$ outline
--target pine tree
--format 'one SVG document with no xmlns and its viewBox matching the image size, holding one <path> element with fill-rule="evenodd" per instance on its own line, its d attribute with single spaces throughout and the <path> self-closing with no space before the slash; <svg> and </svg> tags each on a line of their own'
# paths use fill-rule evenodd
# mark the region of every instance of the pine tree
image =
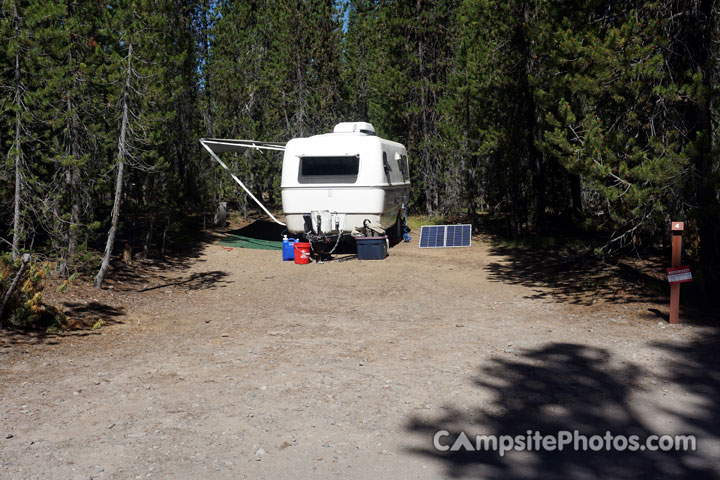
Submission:
<svg viewBox="0 0 720 480">
<path fill-rule="evenodd" d="M 373 26 L 376 22 L 377 2 L 373 0 L 351 0 L 347 6 L 347 27 L 342 39 L 341 80 L 342 103 L 342 113 L 345 121 L 369 121 L 369 103 L 372 95 L 369 76 L 372 70 L 372 64 L 374 56 L 372 37 L 377 34 Z"/>
<path fill-rule="evenodd" d="M 451 42 L 457 46 L 449 67 L 447 90 L 439 106 L 442 116 L 441 124 L 445 146 L 443 154 L 449 161 L 451 175 L 445 179 L 446 194 L 456 207 L 465 205 L 474 223 L 477 208 L 484 204 L 493 216 L 504 216 L 508 223 L 508 232 L 517 237 L 528 218 L 530 183 L 531 179 L 527 152 L 528 134 L 523 123 L 517 120 L 522 117 L 522 105 L 518 100 L 523 94 L 526 83 L 518 72 L 522 67 L 522 55 L 513 41 L 519 29 L 517 10 L 511 3 L 491 0 L 465 0 L 457 10 Z"/>
<path fill-rule="evenodd" d="M 697 277 L 703 287 L 708 291 L 720 285 L 720 228 L 718 220 L 720 216 L 720 144 L 718 140 L 720 120 L 720 111 L 718 99 L 720 91 L 720 3 L 714 0 L 702 0 L 682 1 L 677 0 L 663 3 L 651 12 L 660 23 L 665 66 L 678 84 L 675 94 L 677 115 L 673 117 L 670 125 L 687 143 L 684 147 L 689 160 L 686 184 L 680 200 L 672 213 L 674 221 L 680 218 L 691 220 L 688 233 L 691 238 L 699 238 L 699 248 L 694 252 L 699 258 L 700 267 Z"/>
<path fill-rule="evenodd" d="M 204 69 L 207 81 L 212 84 L 211 100 L 215 109 L 215 128 L 218 136 L 236 137 L 274 141 L 285 141 L 292 137 L 322 133 L 329 130 L 340 117 L 340 83 L 341 11 L 334 1 L 320 0 L 299 3 L 285 0 L 267 0 L 250 2 L 223 2 L 217 5 L 219 10 L 211 31 L 213 46 Z M 280 162 L 272 155 L 249 151 L 234 156 L 229 164 L 260 194 L 268 194 L 271 202 L 279 197 Z M 237 196 L 239 204 L 246 205 L 244 194 L 222 175 L 220 182 L 219 197 Z"/>
<path fill-rule="evenodd" d="M 43 81 L 33 91 L 33 110 L 37 112 L 38 122 L 34 129 L 41 138 L 44 148 L 34 163 L 38 172 L 36 214 L 51 238 L 54 249 L 62 260 L 60 268 L 65 275 L 79 246 L 98 225 L 92 220 L 92 190 L 98 176 L 96 160 L 102 148 L 103 96 L 98 88 L 96 71 L 103 61 L 103 53 L 94 37 L 98 35 L 98 24 L 103 12 L 102 6 L 59 2 L 37 3 L 36 15 L 40 20 L 33 30 L 37 40 L 36 67 Z"/>
<path fill-rule="evenodd" d="M 12 249 L 12 257 L 14 261 L 18 258 L 21 240 L 23 237 L 22 212 L 24 160 L 23 153 L 26 136 L 28 113 L 26 104 L 27 76 L 28 72 L 26 59 L 30 48 L 30 36 L 21 11 L 26 5 L 18 5 L 18 1 L 2 1 L 0 35 L 7 40 L 3 42 L 5 47 L 2 53 L 3 65 L 10 65 L 9 69 L 3 73 L 3 84 L 2 88 L 3 96 L 3 118 L 11 119 L 13 124 L 11 128 L 12 132 L 8 137 L 12 139 L 8 153 L 8 165 L 12 165 L 14 181 L 13 192 Z"/>
<path fill-rule="evenodd" d="M 157 155 L 152 151 L 159 146 L 153 142 L 165 117 L 154 109 L 163 106 L 162 100 L 166 93 L 160 84 L 161 76 L 160 64 L 162 48 L 161 33 L 167 27 L 162 16 L 155 11 L 154 2 L 146 0 L 130 0 L 115 3 L 107 22 L 115 38 L 110 63 L 112 67 L 108 80 L 109 85 L 116 85 L 115 91 L 110 94 L 116 107 L 118 122 L 115 165 L 116 175 L 110 226 L 101 267 L 95 278 L 95 287 L 101 288 L 110 261 L 117 232 L 122 204 L 126 166 L 133 167 L 146 174 L 152 174 L 156 166 Z"/>
<path fill-rule="evenodd" d="M 360 85 L 368 94 L 361 104 L 380 135 L 400 141 L 407 145 L 415 187 L 414 204 L 422 203 L 429 214 L 441 213 L 443 209 L 445 167 L 441 153 L 443 141 L 439 131 L 438 103 L 443 94 L 448 63 L 452 49 L 448 34 L 448 27 L 452 22 L 452 13 L 458 2 L 451 0 L 436 2 L 351 2 L 348 31 L 351 36 L 348 42 L 356 42 L 363 47 L 346 53 L 345 77 L 352 85 Z"/>
<path fill-rule="evenodd" d="M 601 1 L 583 5 L 565 5 L 554 15 L 564 19 L 554 28 L 545 28 L 540 36 L 547 73 L 542 85 L 538 85 L 536 97 L 546 112 L 547 127 L 542 145 L 546 153 L 556 158 L 570 171 L 582 177 L 586 191 L 588 220 L 596 229 L 608 229 L 613 232 L 608 248 L 637 242 L 645 236 L 661 231 L 682 187 L 688 165 L 679 134 L 672 126 L 673 108 L 678 89 L 664 68 L 663 53 L 659 45 L 662 38 L 659 19 L 653 18 L 653 6 L 638 10 L 615 10 Z"/>
<path fill-rule="evenodd" d="M 197 208 L 203 203 L 204 191 L 202 181 L 205 177 L 206 166 L 196 161 L 200 154 L 197 140 L 201 131 L 201 119 L 198 86 L 198 64 L 195 23 L 199 13 L 198 3 L 188 0 L 173 0 L 163 5 L 161 9 L 167 20 L 167 27 L 164 33 L 163 83 L 166 96 L 167 120 L 161 154 L 168 163 L 168 167 L 161 176 L 155 178 L 156 186 L 168 194 L 162 196 L 163 203 L 157 205 L 167 218 L 176 211 L 183 211 L 188 207 Z"/>
<path fill-rule="evenodd" d="M 263 132 L 262 119 L 269 107 L 267 94 L 261 74 L 264 62 L 272 61 L 268 58 L 268 28 L 269 17 L 265 2 L 223 2 L 217 5 L 218 11 L 210 34 L 214 41 L 203 67 L 206 83 L 214 85 L 208 99 L 214 106 L 214 128 L 217 136 L 232 138 L 269 139 L 269 132 Z M 242 177 L 248 179 L 253 189 L 258 190 L 257 179 L 263 171 L 263 155 L 249 151 L 234 156 L 230 163 L 231 168 Z M 217 200 L 236 197 L 246 215 L 247 201 L 243 192 L 225 176 L 214 172 L 215 177 L 213 190 Z"/>
</svg>

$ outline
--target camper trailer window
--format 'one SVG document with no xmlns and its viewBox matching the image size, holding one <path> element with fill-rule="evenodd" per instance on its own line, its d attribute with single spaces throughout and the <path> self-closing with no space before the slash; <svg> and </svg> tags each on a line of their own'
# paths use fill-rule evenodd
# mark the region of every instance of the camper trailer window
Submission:
<svg viewBox="0 0 720 480">
<path fill-rule="evenodd" d="M 332 156 L 324 157 L 306 156 L 300 157 L 300 173 L 298 177 L 299 183 L 355 183 L 357 179 L 359 168 L 359 155 L 353 156 Z"/>
<path fill-rule="evenodd" d="M 409 177 L 409 175 L 408 160 L 406 155 L 402 155 L 400 162 L 400 168 L 402 173 L 403 179 L 403 180 L 407 180 Z"/>
</svg>

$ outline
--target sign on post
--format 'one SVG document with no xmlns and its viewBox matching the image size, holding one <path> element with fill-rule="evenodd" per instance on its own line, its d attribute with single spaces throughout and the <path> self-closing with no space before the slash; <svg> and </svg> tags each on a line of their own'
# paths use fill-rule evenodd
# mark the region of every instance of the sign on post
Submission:
<svg viewBox="0 0 720 480">
<path fill-rule="evenodd" d="M 682 266 L 678 267 L 671 267 L 666 269 L 667 273 L 668 282 L 671 284 L 686 283 L 692 281 L 692 274 L 689 266 Z"/>
<path fill-rule="evenodd" d="M 668 279 L 671 288 L 670 297 L 670 311 L 669 324 L 677 324 L 679 319 L 680 283 L 690 282 L 692 278 L 689 267 L 685 266 L 680 266 L 682 250 L 682 233 L 684 229 L 684 222 L 676 221 L 671 222 L 672 240 L 672 267 L 667 269 Z"/>
</svg>

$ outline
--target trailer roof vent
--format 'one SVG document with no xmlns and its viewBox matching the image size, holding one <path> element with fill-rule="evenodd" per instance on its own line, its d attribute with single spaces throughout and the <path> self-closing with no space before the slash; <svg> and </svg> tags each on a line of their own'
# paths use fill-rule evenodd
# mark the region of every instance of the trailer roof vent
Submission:
<svg viewBox="0 0 720 480">
<path fill-rule="evenodd" d="M 369 135 L 376 135 L 375 130 L 371 123 L 363 122 L 344 122 L 337 124 L 334 128 L 333 133 L 357 133 Z"/>
</svg>

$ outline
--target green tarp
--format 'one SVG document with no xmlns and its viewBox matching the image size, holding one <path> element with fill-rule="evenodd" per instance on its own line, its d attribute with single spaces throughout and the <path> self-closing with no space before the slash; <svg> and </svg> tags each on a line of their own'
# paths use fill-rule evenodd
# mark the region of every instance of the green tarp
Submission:
<svg viewBox="0 0 720 480">
<path fill-rule="evenodd" d="M 282 241 L 266 240 L 239 235 L 228 235 L 220 240 L 222 247 L 242 248 L 266 250 L 282 250 Z"/>
</svg>

